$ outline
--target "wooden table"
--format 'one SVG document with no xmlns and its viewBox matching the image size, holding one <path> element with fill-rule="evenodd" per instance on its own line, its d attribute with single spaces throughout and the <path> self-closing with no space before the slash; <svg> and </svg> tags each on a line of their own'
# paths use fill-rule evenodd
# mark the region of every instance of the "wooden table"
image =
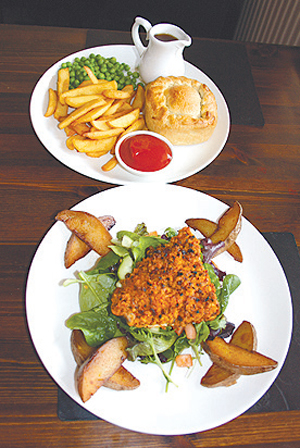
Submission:
<svg viewBox="0 0 300 448">
<path fill-rule="evenodd" d="M 1 255 L 0 259 L 1 293 L 0 309 L 1 313 L 0 424 L 0 447 L 138 447 L 169 447 L 264 446 L 288 448 L 300 446 L 300 411 L 245 414 L 225 425 L 203 433 L 174 437 L 150 436 L 121 429 L 103 421 L 61 422 L 57 415 L 57 387 L 42 366 L 34 349 L 28 333 L 24 309 L 24 294 L 28 268 L 39 241 L 52 224 L 55 213 L 113 185 L 87 178 L 63 166 L 44 149 L 31 127 L 28 111 L 29 100 L 32 90 L 39 78 L 48 67 L 66 55 L 85 48 L 87 30 L 28 26 L 0 25 L 0 133 Z M 300 246 L 300 48 L 248 44 L 247 49 L 256 88 L 265 120 L 264 127 L 232 125 L 229 138 L 223 151 L 213 163 L 202 171 L 175 184 L 200 190 L 231 205 L 236 198 L 243 204 L 245 216 L 262 232 L 291 232 Z M 105 43 L 123 34 L 103 32 Z"/>
</svg>

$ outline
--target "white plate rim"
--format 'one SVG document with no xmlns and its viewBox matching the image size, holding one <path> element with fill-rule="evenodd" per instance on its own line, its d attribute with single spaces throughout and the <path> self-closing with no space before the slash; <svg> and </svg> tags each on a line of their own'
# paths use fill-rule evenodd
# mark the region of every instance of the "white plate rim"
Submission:
<svg viewBox="0 0 300 448">
<path fill-rule="evenodd" d="M 131 65 L 137 66 L 138 60 L 138 55 L 134 45 L 105 45 L 81 50 L 71 54 L 56 62 L 44 72 L 36 84 L 31 95 L 29 107 L 29 113 L 32 126 L 39 140 L 50 154 L 68 168 L 83 175 L 96 180 L 118 185 L 124 185 L 132 183 L 141 182 L 135 175 L 128 173 L 122 168 L 118 166 L 114 170 L 107 172 L 101 170 L 102 165 L 111 158 L 108 154 L 99 159 L 93 159 L 79 153 L 73 154 L 66 148 L 64 131 L 58 131 L 56 120 L 52 117 L 44 117 L 48 99 L 48 90 L 50 86 L 55 89 L 56 75 L 62 62 L 72 61 L 77 57 L 85 56 L 91 53 L 101 53 L 105 56 L 116 55 L 121 62 L 125 62 L 119 54 L 124 54 L 131 59 Z M 173 166 L 159 178 L 151 179 L 152 178 L 143 179 L 143 182 L 160 182 L 169 183 L 184 179 L 204 169 L 216 159 L 225 146 L 230 130 L 230 117 L 228 107 L 221 91 L 207 75 L 189 62 L 185 61 L 186 76 L 197 79 L 206 84 L 213 92 L 217 100 L 219 115 L 218 123 L 209 141 L 199 145 L 176 147 Z"/>
<path fill-rule="evenodd" d="M 54 372 L 45 350 L 49 349 L 49 344 L 42 334 L 37 333 L 35 309 L 39 299 L 34 295 L 40 272 L 39 265 L 43 255 L 43 248 L 48 246 L 47 240 L 51 241 L 52 233 L 61 235 L 61 241 L 66 241 L 66 232 L 60 223 L 55 223 L 46 234 L 38 247 L 31 264 L 29 271 L 26 288 L 26 313 L 29 331 L 34 345 L 42 363 L 55 382 L 72 398 L 81 406 L 99 417 L 111 423 L 130 430 L 148 434 L 165 435 L 189 434 L 208 430 L 226 423 L 245 412 L 260 399 L 273 383 L 278 375 L 286 359 L 292 335 L 292 303 L 288 284 L 283 270 L 275 254 L 272 249 L 263 237 L 244 217 L 240 241 L 242 251 L 246 250 L 246 255 L 252 254 L 253 250 L 246 241 L 247 234 L 260 243 L 262 248 L 261 253 L 271 263 L 277 274 L 269 273 L 271 279 L 276 282 L 283 296 L 285 306 L 278 317 L 285 319 L 285 327 L 282 334 L 282 327 L 278 331 L 283 339 L 281 350 L 276 359 L 279 364 L 275 371 L 240 379 L 236 385 L 229 388 L 201 389 L 205 402 L 207 406 L 207 394 L 211 401 L 220 395 L 228 397 L 239 395 L 241 390 L 246 393 L 245 388 L 249 389 L 249 385 L 257 387 L 247 400 L 234 406 L 226 404 L 227 414 L 215 416 L 207 421 L 206 417 L 202 415 L 203 420 L 194 419 L 181 422 L 176 420 L 176 415 L 171 416 L 175 424 L 169 420 L 167 426 L 163 420 L 152 422 L 150 426 L 143 420 L 136 420 L 137 416 L 124 423 L 118 414 L 117 418 L 110 412 L 107 416 L 103 409 L 98 413 L 99 401 L 92 399 L 83 405 L 72 386 L 66 388 L 65 379 Z M 212 216 L 224 211 L 227 206 L 222 202 L 212 197 L 200 192 L 189 188 L 163 184 L 149 185 L 131 185 L 111 188 L 96 194 L 78 203 L 73 209 L 91 211 L 94 203 L 101 202 L 104 197 L 106 206 L 111 199 L 130 197 L 140 197 L 150 191 L 160 193 L 163 198 L 170 197 L 180 198 L 179 203 L 183 204 L 182 200 L 186 198 L 199 200 L 199 204 L 210 204 Z M 189 396 L 187 400 L 184 394 L 189 387 L 183 380 L 183 389 L 179 397 L 183 405 L 190 405 L 193 398 Z M 101 392 L 101 400 L 119 399 L 115 392 L 107 389 Z M 220 259 L 220 267 L 225 260 L 225 267 L 232 266 L 231 260 L 223 254 Z M 277 347 L 268 345 L 263 352 L 270 357 Z M 267 338 L 263 326 L 258 333 L 259 346 L 265 341 L 260 340 L 263 336 Z M 243 316 L 238 314 L 241 320 L 247 319 L 247 312 L 253 313 L 251 306 Z M 130 392 L 133 400 L 139 398 L 138 390 Z M 64 269 L 60 259 L 58 270 Z M 59 251 L 62 255 L 65 248 L 61 247 Z M 165 397 L 158 396 L 164 404 Z M 172 405 L 174 398 L 172 394 L 170 400 Z M 150 366 L 151 373 L 156 374 Z M 235 310 L 237 302 L 231 311 Z M 129 412 L 133 409 L 129 405 Z M 276 309 L 273 315 L 277 316 Z M 269 324 L 266 320 L 263 325 Z M 255 267 L 249 266 L 255 271 Z M 259 376 L 261 381 L 257 382 Z M 202 374 L 206 372 L 202 370 Z M 150 396 L 146 394 L 146 398 Z"/>
</svg>

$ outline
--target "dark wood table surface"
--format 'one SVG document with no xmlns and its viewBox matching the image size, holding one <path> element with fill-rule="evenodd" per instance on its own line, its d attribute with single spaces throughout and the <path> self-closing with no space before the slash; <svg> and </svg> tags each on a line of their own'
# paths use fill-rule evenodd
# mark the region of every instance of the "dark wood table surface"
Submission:
<svg viewBox="0 0 300 448">
<path fill-rule="evenodd" d="M 95 193 L 114 186 L 88 178 L 65 167 L 43 147 L 31 127 L 28 108 L 31 93 L 40 76 L 54 63 L 66 55 L 85 48 L 88 29 L 80 29 L 6 25 L 0 25 L 0 210 L 0 267 L 1 287 L 0 312 L 1 316 L 0 395 L 0 447 L 141 447 L 145 448 L 238 446 L 288 448 L 300 446 L 300 410 L 278 412 L 245 414 L 222 426 L 202 433 L 183 436 L 158 436 L 135 433 L 112 425 L 104 421 L 61 421 L 57 414 L 57 387 L 42 365 L 30 339 L 26 323 L 24 295 L 28 269 L 38 243 L 53 223 L 53 218 L 58 211 L 67 208 Z M 252 44 L 246 44 L 255 85 L 265 122 L 263 127 L 232 124 L 226 147 L 214 162 L 202 171 L 174 184 L 194 188 L 230 204 L 237 199 L 243 204 L 245 217 L 262 232 L 291 232 L 294 236 L 299 249 L 300 243 L 300 48 Z M 122 44 L 122 33 L 105 31 L 103 35 L 103 44 L 119 39 Z"/>
</svg>

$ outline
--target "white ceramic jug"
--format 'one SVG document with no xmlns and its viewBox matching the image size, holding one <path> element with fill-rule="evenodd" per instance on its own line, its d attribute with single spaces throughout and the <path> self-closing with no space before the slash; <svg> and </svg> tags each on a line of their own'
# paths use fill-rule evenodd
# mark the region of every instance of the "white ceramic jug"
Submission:
<svg viewBox="0 0 300 448">
<path fill-rule="evenodd" d="M 186 34 L 181 28 L 171 24 L 163 23 L 152 26 L 149 21 L 140 17 L 136 17 L 135 21 L 132 27 L 132 39 L 137 50 L 140 58 L 138 66 L 140 75 L 142 79 L 146 84 L 154 80 L 160 76 L 182 76 L 185 72 L 185 67 L 183 55 L 184 48 L 191 45 L 192 41 L 191 37 Z M 146 38 L 149 42 L 148 46 L 144 46 L 139 35 L 139 27 L 141 26 L 146 30 L 147 34 Z"/>
</svg>

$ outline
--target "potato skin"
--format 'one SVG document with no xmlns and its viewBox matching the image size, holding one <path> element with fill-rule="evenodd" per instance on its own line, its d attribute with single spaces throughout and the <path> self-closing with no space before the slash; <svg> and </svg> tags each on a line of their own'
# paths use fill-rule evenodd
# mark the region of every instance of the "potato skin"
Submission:
<svg viewBox="0 0 300 448">
<path fill-rule="evenodd" d="M 121 366 L 127 356 L 126 347 L 127 349 L 127 338 L 123 336 L 123 337 L 114 338 L 108 341 L 98 348 L 95 353 L 80 366 L 77 372 L 76 378 L 77 390 L 83 402 L 85 402 L 91 398 L 95 393 Z"/>
<path fill-rule="evenodd" d="M 112 238 L 109 232 L 99 219 L 89 213 L 81 211 L 63 210 L 56 215 L 55 219 L 64 222 L 68 229 L 72 232 L 92 249 L 101 256 L 106 255 L 109 251 L 109 246 Z"/>
<path fill-rule="evenodd" d="M 85 362 L 97 349 L 96 347 L 93 347 L 87 344 L 83 333 L 81 330 L 75 329 L 76 330 L 72 330 L 71 337 L 71 349 L 75 360 L 78 366 L 79 366 Z"/>
<path fill-rule="evenodd" d="M 203 348 L 209 355 L 212 361 L 216 364 L 234 373 L 237 373 L 241 375 L 248 375 L 266 372 L 275 369 L 278 364 L 276 361 L 255 351 L 250 351 L 232 344 L 227 343 L 221 337 L 217 337 L 212 340 L 208 340 L 202 344 Z"/>
<path fill-rule="evenodd" d="M 221 387 L 223 386 L 228 387 L 236 383 L 238 378 L 241 376 L 237 373 L 234 373 L 214 363 L 213 363 L 201 380 L 201 385 L 208 387 Z M 229 343 L 232 343 L 247 350 L 256 350 L 257 346 L 257 342 L 256 331 L 253 325 L 249 322 L 243 321 L 238 327 L 233 334 Z"/>
<path fill-rule="evenodd" d="M 120 391 L 123 390 L 133 390 L 139 387 L 140 385 L 140 381 L 130 373 L 127 369 L 122 366 L 104 383 L 104 387 L 110 388 L 111 389 Z"/>
<path fill-rule="evenodd" d="M 243 262 L 243 257 L 240 248 L 235 242 L 238 235 L 241 229 L 242 215 L 243 210 L 241 204 L 237 201 L 235 201 L 233 206 L 226 210 L 217 223 L 203 218 L 192 218 L 185 221 L 187 225 L 196 230 L 200 231 L 206 238 L 210 238 L 213 244 L 216 244 L 224 240 L 224 246 L 217 251 L 214 255 L 214 257 L 226 251 L 238 262 Z"/>
</svg>

